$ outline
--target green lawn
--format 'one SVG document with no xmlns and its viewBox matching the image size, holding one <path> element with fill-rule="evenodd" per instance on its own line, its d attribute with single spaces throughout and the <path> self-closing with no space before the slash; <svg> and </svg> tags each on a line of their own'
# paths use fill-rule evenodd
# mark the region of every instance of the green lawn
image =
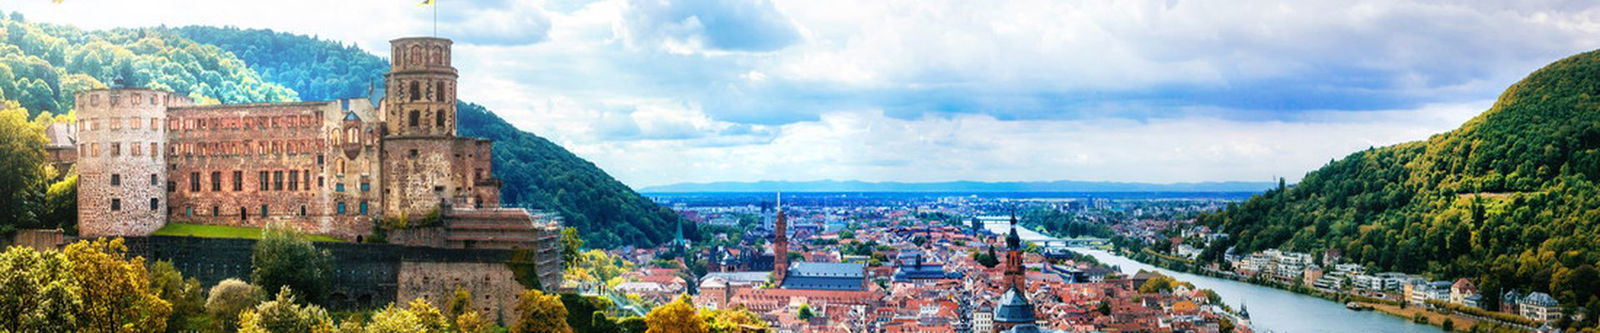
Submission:
<svg viewBox="0 0 1600 333">
<path fill-rule="evenodd" d="M 152 235 L 161 236 L 189 236 L 209 238 L 231 238 L 260 239 L 262 234 L 261 229 L 257 228 L 179 223 L 168 223 Z M 311 240 L 317 242 L 343 242 L 343 240 L 321 235 L 308 235 Z"/>
</svg>

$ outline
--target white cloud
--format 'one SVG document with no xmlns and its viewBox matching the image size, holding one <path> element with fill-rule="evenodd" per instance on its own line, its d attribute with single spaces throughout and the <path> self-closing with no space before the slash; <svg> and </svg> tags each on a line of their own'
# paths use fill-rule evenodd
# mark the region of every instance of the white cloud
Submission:
<svg viewBox="0 0 1600 333">
<path fill-rule="evenodd" d="M 461 98 L 485 105 L 518 126 L 547 137 L 584 156 L 631 185 L 644 186 L 688 181 L 849 179 L 914 181 L 1067 179 L 1141 181 L 1262 180 L 1275 175 L 1294 178 L 1330 160 L 1367 147 L 1420 139 L 1453 128 L 1483 109 L 1501 90 L 1536 67 L 1600 45 L 1600 7 L 1586 1 L 1340 1 L 886 0 L 882 1 L 790 0 L 752 1 L 573 0 L 448 2 L 440 2 L 440 34 L 457 39 L 455 64 L 461 71 Z M 337 1 L 69 0 L 59 5 L 39 0 L 5 3 L 3 10 L 21 9 L 31 20 L 67 23 L 90 29 L 195 24 L 269 28 L 355 43 L 382 57 L 390 38 L 431 33 L 431 11 L 408 1 Z"/>
</svg>

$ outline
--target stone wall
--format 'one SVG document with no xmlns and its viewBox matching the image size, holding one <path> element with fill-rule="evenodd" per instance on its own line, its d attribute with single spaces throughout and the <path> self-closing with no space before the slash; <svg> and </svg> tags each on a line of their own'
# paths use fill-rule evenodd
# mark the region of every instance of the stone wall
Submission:
<svg viewBox="0 0 1600 333">
<path fill-rule="evenodd" d="M 340 243 L 316 243 L 317 247 L 328 250 L 333 256 L 334 276 L 328 307 L 338 310 L 379 308 L 393 302 L 407 302 L 419 296 L 442 306 L 446 295 L 459 285 L 473 292 L 475 305 L 492 320 L 496 314 L 509 319 L 509 306 L 523 289 L 507 265 L 513 255 L 512 251 L 493 249 L 447 249 L 380 244 Z M 126 238 L 131 255 L 143 256 L 151 261 L 168 260 L 187 277 L 194 277 L 208 288 L 227 278 L 250 279 L 252 249 L 256 241 L 245 239 L 220 239 L 189 237 L 150 236 Z"/>
<path fill-rule="evenodd" d="M 163 226 L 168 205 L 163 186 L 167 180 L 164 151 L 167 147 L 165 122 L 168 105 L 185 105 L 188 101 L 165 92 L 141 89 L 93 90 L 77 94 L 78 142 L 79 180 L 78 197 L 80 232 L 84 236 L 147 235 Z"/>
<path fill-rule="evenodd" d="M 519 295 L 524 289 L 516 280 L 513 273 L 505 263 L 415 262 L 404 262 L 400 265 L 398 295 L 398 299 L 405 300 L 420 298 L 428 300 L 435 306 L 443 309 L 457 286 L 471 292 L 473 297 L 472 304 L 486 319 L 507 324 L 513 323 L 516 316 L 515 305 Z"/>
</svg>

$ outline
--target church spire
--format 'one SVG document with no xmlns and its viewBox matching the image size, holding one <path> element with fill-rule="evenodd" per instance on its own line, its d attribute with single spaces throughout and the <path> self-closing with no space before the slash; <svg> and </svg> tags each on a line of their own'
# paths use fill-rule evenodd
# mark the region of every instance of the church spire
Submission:
<svg viewBox="0 0 1600 333">
<path fill-rule="evenodd" d="M 783 283 L 788 271 L 788 252 L 787 229 L 787 218 L 782 205 L 781 190 L 777 195 L 777 205 L 776 203 L 777 215 L 774 225 L 773 258 L 774 266 L 773 268 L 774 284 L 781 286 Z"/>
</svg>

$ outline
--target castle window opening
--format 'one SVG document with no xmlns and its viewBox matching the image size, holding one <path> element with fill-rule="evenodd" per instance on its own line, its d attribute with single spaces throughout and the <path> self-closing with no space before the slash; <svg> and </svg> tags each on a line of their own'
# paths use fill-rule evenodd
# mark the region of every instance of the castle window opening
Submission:
<svg viewBox="0 0 1600 333">
<path fill-rule="evenodd" d="M 317 186 L 320 188 L 324 186 L 325 182 L 325 177 L 323 176 L 318 176 L 317 181 Z"/>
<path fill-rule="evenodd" d="M 319 153 L 316 157 L 317 164 L 320 165 L 324 165 L 324 155 L 320 154 Z"/>
<path fill-rule="evenodd" d="M 193 207 L 191 206 L 186 206 L 185 209 L 185 217 L 189 217 L 193 216 Z"/>
<path fill-rule="evenodd" d="M 247 219 L 247 210 L 246 208 L 241 206 L 240 208 L 239 206 L 239 215 L 240 221 L 246 221 Z"/>
<path fill-rule="evenodd" d="M 172 181 L 168 181 L 167 184 L 167 192 L 171 193 L 176 191 L 176 182 Z"/>
<path fill-rule="evenodd" d="M 111 143 L 111 156 L 115 157 L 116 156 L 120 156 L 120 150 L 121 144 L 116 142 L 112 142 L 114 143 Z"/>
<path fill-rule="evenodd" d="M 268 205 L 264 204 L 260 206 L 260 216 L 264 218 L 269 216 L 268 215 Z"/>
<path fill-rule="evenodd" d="M 338 202 L 336 205 L 336 214 L 341 215 L 345 215 L 346 211 L 346 206 L 344 202 Z"/>
<path fill-rule="evenodd" d="M 335 191 L 338 192 L 343 192 L 345 191 L 345 187 L 343 183 L 335 183 Z"/>
<path fill-rule="evenodd" d="M 299 170 L 291 170 L 288 177 L 289 187 L 288 189 L 291 191 L 297 191 L 299 187 Z"/>
<path fill-rule="evenodd" d="M 221 171 L 213 171 L 211 174 L 212 192 L 218 192 L 222 190 L 221 182 L 222 184 L 221 175 Z"/>
<path fill-rule="evenodd" d="M 130 142 L 129 147 L 130 147 L 129 151 L 131 156 L 140 156 L 141 151 L 138 146 L 140 145 L 136 142 Z"/>
<path fill-rule="evenodd" d="M 220 216 L 220 207 L 214 205 L 212 208 L 213 217 L 217 217 Z"/>
<path fill-rule="evenodd" d="M 420 97 L 420 90 L 419 83 L 413 80 L 410 84 L 410 93 L 409 97 L 411 101 L 418 101 Z"/>
<path fill-rule="evenodd" d="M 277 191 L 281 191 L 284 189 L 283 176 L 284 176 L 283 171 L 273 171 L 273 190 Z"/>
<path fill-rule="evenodd" d="M 199 172 L 191 172 L 190 177 L 190 192 L 197 192 L 201 191 L 201 179 Z"/>
<path fill-rule="evenodd" d="M 409 127 L 419 127 L 419 121 L 420 113 L 416 110 L 412 110 L 409 114 Z"/>
<path fill-rule="evenodd" d="M 159 147 L 157 143 L 149 143 L 149 155 L 153 158 L 158 157 L 159 151 Z"/>
<path fill-rule="evenodd" d="M 151 118 L 149 128 L 153 131 L 160 131 L 159 120 L 158 118 Z"/>
<path fill-rule="evenodd" d="M 233 184 L 233 191 L 237 192 L 242 191 L 244 179 L 243 181 L 243 175 L 242 171 L 237 170 L 232 172 Z"/>
<path fill-rule="evenodd" d="M 134 118 L 129 118 L 129 128 L 132 129 L 140 129 L 140 118 L 136 117 L 132 117 Z"/>
<path fill-rule="evenodd" d="M 259 184 L 259 191 L 265 191 L 270 190 L 269 185 L 269 171 L 260 171 L 258 176 Z"/>
<path fill-rule="evenodd" d="M 437 110 L 435 117 L 435 122 L 437 127 L 445 127 L 445 120 L 444 116 L 445 114 L 443 110 Z"/>
<path fill-rule="evenodd" d="M 409 150 L 409 157 L 414 158 L 418 157 L 419 153 L 418 150 L 414 149 L 410 149 L 412 150 Z"/>
<path fill-rule="evenodd" d="M 157 174 L 150 174 L 149 181 L 150 179 L 150 186 L 157 186 L 159 185 L 158 178 Z"/>
<path fill-rule="evenodd" d="M 155 211 L 159 210 L 159 199 L 157 198 L 150 198 L 149 203 L 149 208 L 151 211 Z"/>
<path fill-rule="evenodd" d="M 120 199 L 113 198 L 112 200 L 111 198 L 111 211 L 120 211 L 121 206 L 121 202 Z"/>
<path fill-rule="evenodd" d="M 447 98 L 445 94 L 445 82 L 441 81 L 437 83 L 436 95 L 435 95 L 438 101 L 447 101 Z"/>
<path fill-rule="evenodd" d="M 311 174 L 310 170 L 303 170 L 302 172 L 304 185 L 303 189 L 308 191 L 312 189 L 310 179 Z"/>
<path fill-rule="evenodd" d="M 302 205 L 298 208 L 300 208 L 300 216 L 306 216 L 307 214 L 307 210 L 306 206 Z"/>
<path fill-rule="evenodd" d="M 118 174 L 112 174 L 110 178 L 110 184 L 113 186 L 120 186 L 120 175 Z"/>
<path fill-rule="evenodd" d="M 368 202 L 366 201 L 361 201 L 359 204 L 359 214 L 364 215 L 368 214 Z"/>
</svg>

